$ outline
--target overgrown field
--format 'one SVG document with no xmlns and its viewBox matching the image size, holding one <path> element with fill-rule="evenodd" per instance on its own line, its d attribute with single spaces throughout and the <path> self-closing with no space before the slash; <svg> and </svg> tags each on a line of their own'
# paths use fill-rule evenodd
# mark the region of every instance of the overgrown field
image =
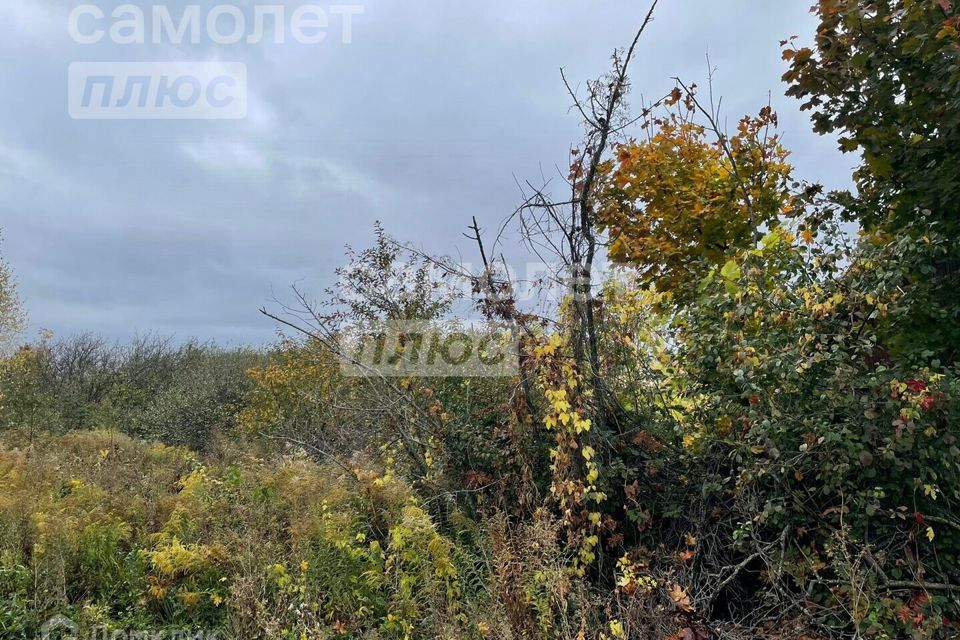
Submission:
<svg viewBox="0 0 960 640">
<path fill-rule="evenodd" d="M 253 638 L 396 637 L 480 637 L 504 625 L 487 592 L 487 550 L 469 523 L 442 536 L 409 488 L 394 476 L 358 471 L 355 478 L 296 454 L 272 461 L 234 450 L 206 460 L 185 448 L 138 442 L 120 434 L 100 431 L 44 437 L 31 445 L 18 438 L 5 438 L 0 453 L 0 634 L 5 638 L 39 638 L 43 622 L 55 615 L 65 615 L 86 630 L 219 631 L 219 637 Z"/>
<path fill-rule="evenodd" d="M 501 238 L 473 221 L 469 235 L 483 270 L 392 240 L 378 224 L 372 247 L 350 252 L 335 284 L 318 303 L 295 288 L 289 300 L 265 311 L 285 332 L 277 344 L 259 351 L 143 339 L 118 347 L 92 337 L 39 339 L 0 357 L 0 638 L 37 638 L 47 621 L 117 632 L 216 633 L 241 640 L 490 638 L 508 640 L 828 640 L 954 638 L 960 635 L 960 79 L 960 8 L 953 0 L 818 0 L 816 33 L 782 41 L 787 94 L 802 100 L 817 132 L 838 136 L 841 151 L 859 153 L 850 190 L 831 192 L 795 176 L 777 114 L 767 104 L 726 131 L 713 91 L 678 80 L 659 101 L 630 105 L 628 68 L 640 45 L 616 52 L 609 72 L 569 95 L 585 129 L 559 194 L 527 183 L 524 203 L 498 230 L 515 233 L 533 261 L 551 260 L 550 273 L 525 283 L 507 266 Z M 345 338 L 393 340 L 395 363 L 417 352 L 422 329 L 446 341 L 467 314 L 496 330 L 516 367 L 504 375 L 357 368 Z M 21 319 L 9 271 L 0 263 L 0 343 Z"/>
</svg>

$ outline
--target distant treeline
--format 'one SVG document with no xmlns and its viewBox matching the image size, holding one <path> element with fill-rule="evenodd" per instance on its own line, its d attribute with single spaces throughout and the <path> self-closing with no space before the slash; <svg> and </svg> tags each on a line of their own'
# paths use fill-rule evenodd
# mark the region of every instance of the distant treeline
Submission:
<svg viewBox="0 0 960 640">
<path fill-rule="evenodd" d="M 226 349 L 209 343 L 191 342 L 177 344 L 171 339 L 153 335 L 138 337 L 127 344 L 112 343 L 96 335 L 85 334 L 24 347 L 0 367 L 0 393 L 6 400 L 0 410 L 1 427 L 58 433 L 80 429 L 110 429 L 140 437 L 205 449 L 216 432 L 231 428 L 245 395 L 252 385 L 245 372 L 266 362 L 267 356 L 264 351 L 247 348 Z"/>
</svg>

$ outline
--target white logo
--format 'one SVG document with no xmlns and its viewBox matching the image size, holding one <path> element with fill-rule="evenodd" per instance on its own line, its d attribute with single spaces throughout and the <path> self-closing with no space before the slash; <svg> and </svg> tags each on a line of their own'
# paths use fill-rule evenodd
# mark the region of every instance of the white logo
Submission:
<svg viewBox="0 0 960 640">
<path fill-rule="evenodd" d="M 74 119 L 241 119 L 247 115 L 247 69 L 244 63 L 144 62 L 94 62 L 71 64 L 69 68 L 68 93 L 70 116 Z"/>
</svg>

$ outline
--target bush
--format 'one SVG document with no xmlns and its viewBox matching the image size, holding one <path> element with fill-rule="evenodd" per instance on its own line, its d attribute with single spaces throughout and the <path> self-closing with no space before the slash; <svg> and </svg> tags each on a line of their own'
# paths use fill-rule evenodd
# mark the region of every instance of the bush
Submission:
<svg viewBox="0 0 960 640">
<path fill-rule="evenodd" d="M 60 433 L 78 429 L 112 429 L 140 437 L 189 446 L 199 450 L 208 447 L 216 434 L 231 430 L 235 425 L 235 418 L 251 385 L 245 371 L 264 362 L 263 354 L 252 350 L 229 350 L 193 343 L 177 346 L 156 337 L 138 338 L 128 346 L 111 345 L 96 337 L 86 335 L 59 341 L 44 341 L 37 345 L 24 347 L 13 357 L 0 363 L 1 428 Z"/>
</svg>

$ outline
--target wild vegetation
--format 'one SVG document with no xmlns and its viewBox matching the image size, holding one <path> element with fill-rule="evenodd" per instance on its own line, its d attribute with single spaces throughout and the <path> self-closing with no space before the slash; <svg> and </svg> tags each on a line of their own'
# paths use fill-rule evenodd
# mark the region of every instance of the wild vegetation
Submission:
<svg viewBox="0 0 960 640">
<path fill-rule="evenodd" d="M 819 0 L 817 33 L 783 41 L 787 94 L 802 100 L 818 132 L 837 135 L 842 151 L 860 154 L 853 191 L 829 192 L 794 175 L 774 111 L 763 104 L 728 133 L 712 93 L 682 80 L 661 100 L 630 109 L 628 73 L 654 9 L 629 48 L 616 52 L 610 72 L 570 95 L 584 123 L 584 139 L 573 147 L 566 194 L 530 186 L 522 206 L 506 220 L 539 259 L 548 254 L 563 295 L 547 313 L 527 309 L 493 239 L 473 221 L 471 236 L 484 269 L 473 274 L 457 261 L 425 254 L 378 231 L 373 247 L 350 254 L 335 286 L 317 305 L 296 289 L 293 302 L 266 311 L 288 335 L 265 353 L 143 340 L 118 348 L 88 337 L 25 346 L 0 364 L 0 632 L 5 637 L 38 637 L 45 620 L 58 613 L 89 629 L 215 630 L 224 638 L 555 638 L 608 640 L 622 638 L 951 638 L 960 626 L 960 351 L 960 210 L 960 9 L 950 0 Z M 370 334 L 401 320 L 443 326 L 471 305 L 477 314 L 516 336 L 518 371 L 513 377 L 345 375 L 342 327 Z M 0 316 L 9 336 L 18 307 L 10 275 L 0 269 Z M 466 279 L 473 294 L 461 295 L 448 282 Z M 617 268 L 597 275 L 604 258 Z"/>
</svg>

